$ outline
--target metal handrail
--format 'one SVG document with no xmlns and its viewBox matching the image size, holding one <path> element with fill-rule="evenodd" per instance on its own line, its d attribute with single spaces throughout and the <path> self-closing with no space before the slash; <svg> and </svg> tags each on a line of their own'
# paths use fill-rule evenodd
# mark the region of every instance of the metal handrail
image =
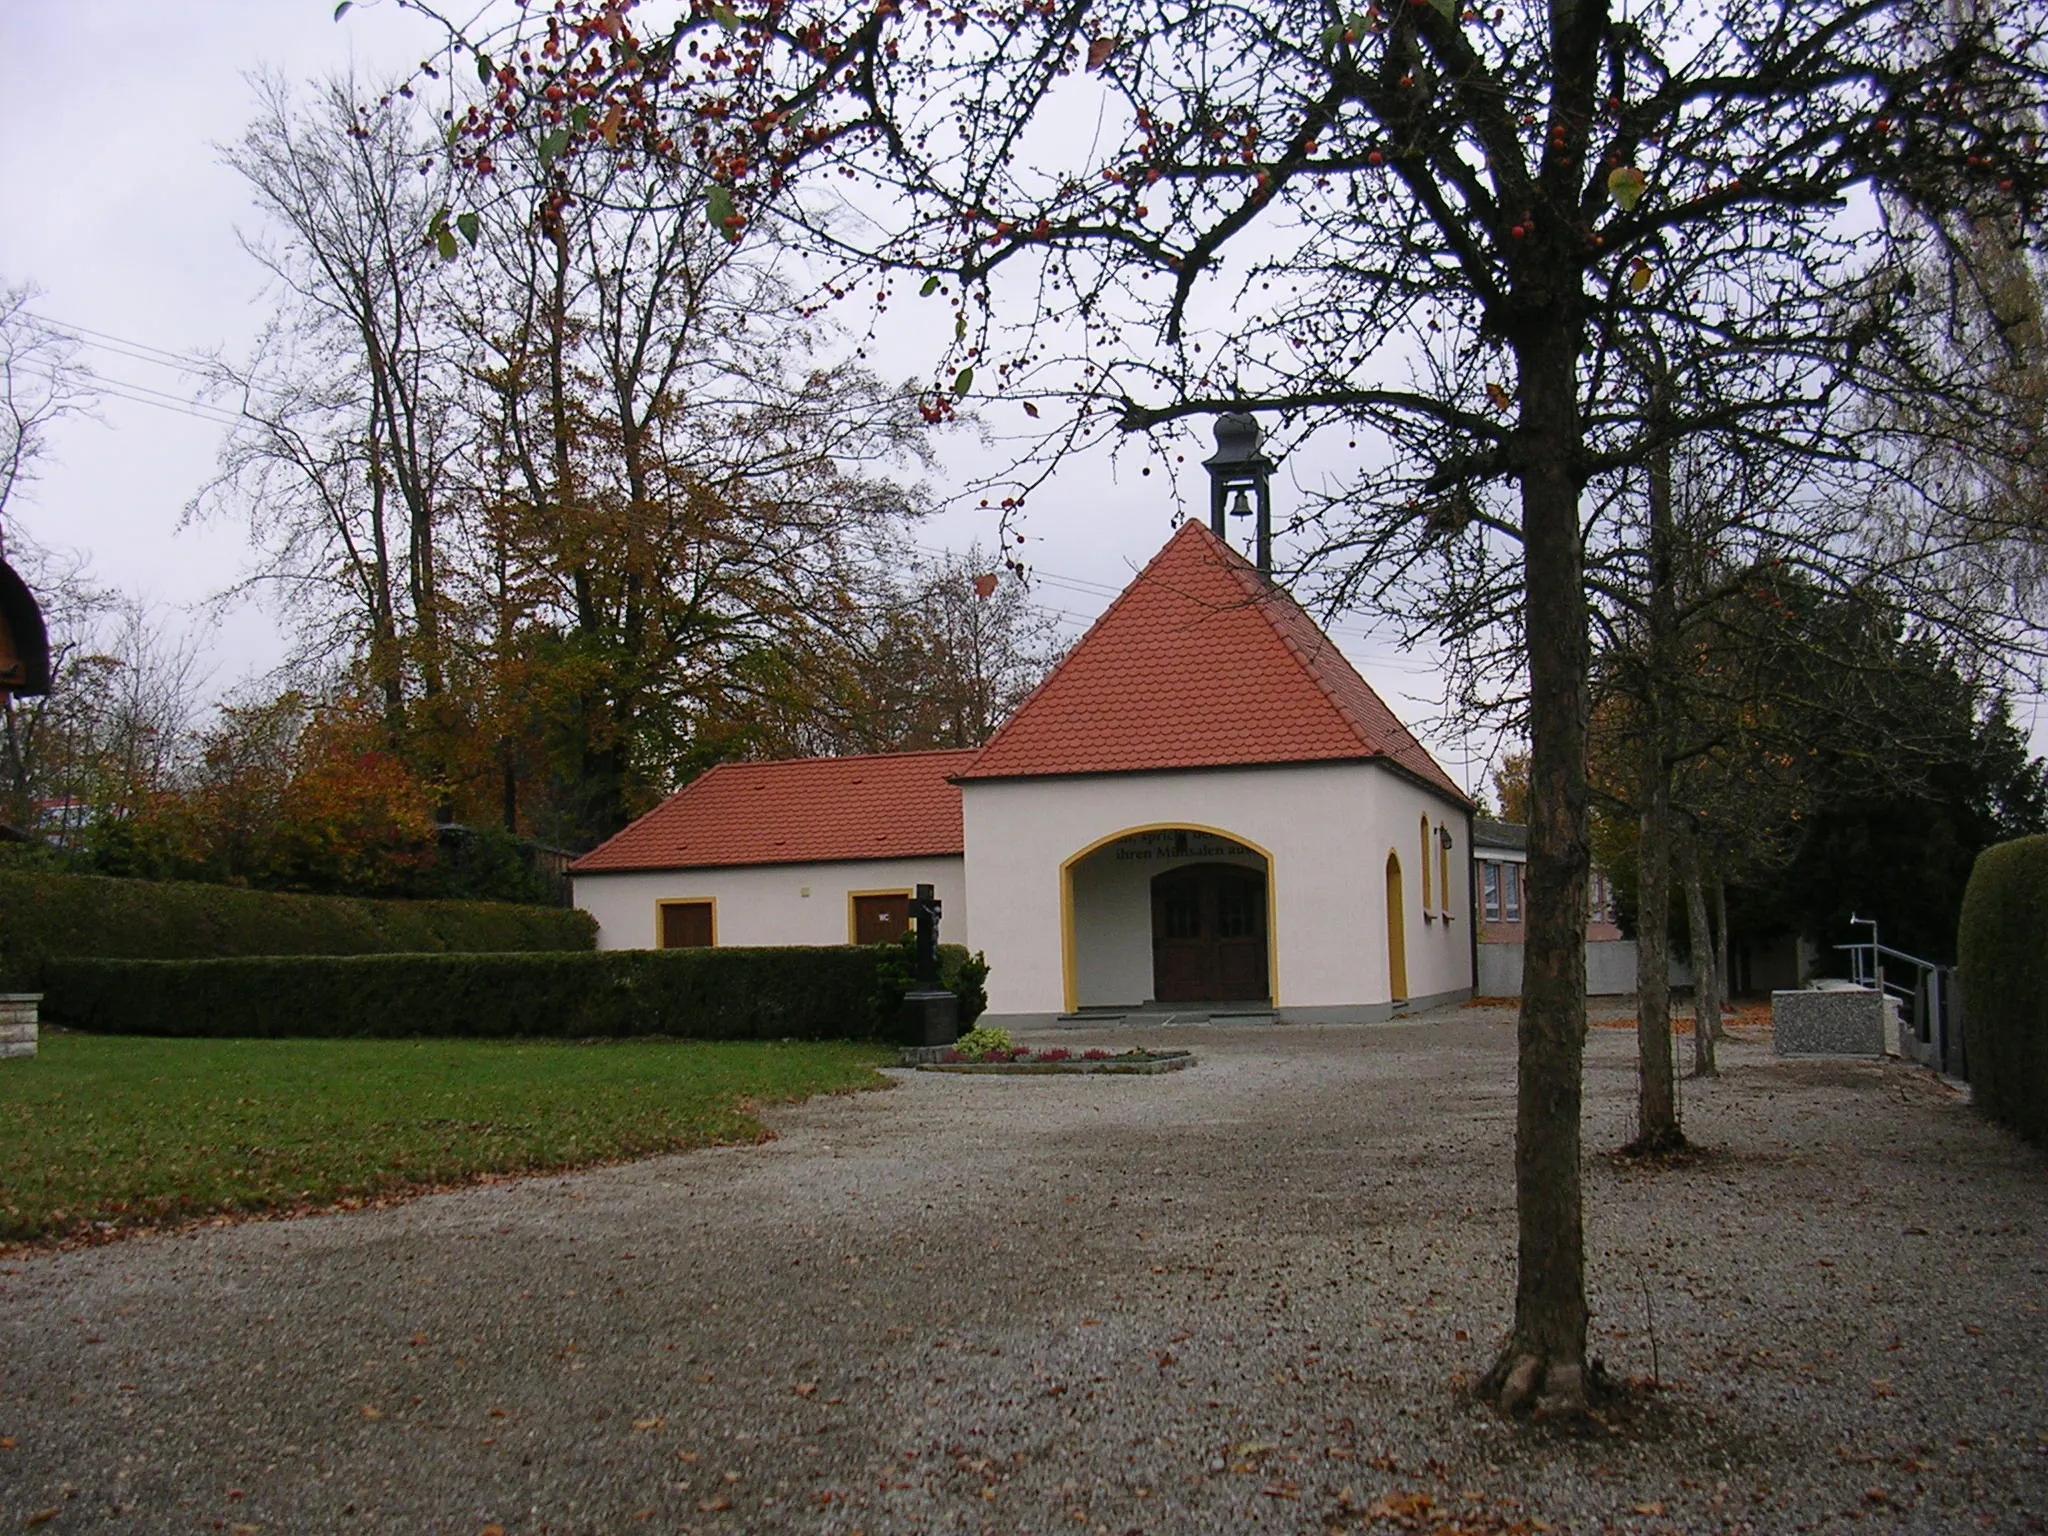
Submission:
<svg viewBox="0 0 2048 1536">
<path fill-rule="evenodd" d="M 1953 1038 L 1953 975 L 1949 968 L 1880 943 L 1876 920 L 1851 916 L 1851 924 L 1870 927 L 1873 935 L 1868 943 L 1835 945 L 1836 950 L 1849 954 L 1852 979 L 1858 986 L 1873 987 L 1883 995 L 1895 997 L 1911 1008 L 1914 1034 L 1933 1054 L 1920 1057 L 1944 1071 L 1963 1070 L 1959 1040 Z M 1886 959 L 1915 968 L 1916 980 L 1912 987 L 1885 980 Z"/>
</svg>

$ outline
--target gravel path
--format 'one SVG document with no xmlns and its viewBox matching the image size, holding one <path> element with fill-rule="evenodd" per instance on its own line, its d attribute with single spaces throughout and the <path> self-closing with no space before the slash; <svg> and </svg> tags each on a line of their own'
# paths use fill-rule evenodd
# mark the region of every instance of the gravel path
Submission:
<svg viewBox="0 0 2048 1536">
<path fill-rule="evenodd" d="M 1605 1432 L 1504 1425 L 1461 1390 L 1502 1338 L 1511 1300 L 1512 1029 L 1499 1012 L 1452 1010 L 1394 1026 L 1172 1032 L 1203 1058 L 1194 1070 L 1159 1078 L 999 1078 L 900 1073 L 898 1088 L 776 1111 L 777 1141 L 431 1197 L 395 1209 L 222 1228 L 0 1260 L 0 1530 L 183 1532 L 964 1532 L 2048 1530 L 2048 1160 L 1980 1122 L 1952 1091 L 1915 1069 L 1775 1061 L 1759 1040 L 1731 1042 L 1719 1083 L 1685 1086 L 1688 1129 L 1718 1156 L 1646 1172 L 1611 1162 L 1632 1113 L 1632 1037 L 1596 1029 L 1588 1066 L 1588 1235 L 1596 1350 L 1616 1377 L 1649 1379 Z"/>
</svg>

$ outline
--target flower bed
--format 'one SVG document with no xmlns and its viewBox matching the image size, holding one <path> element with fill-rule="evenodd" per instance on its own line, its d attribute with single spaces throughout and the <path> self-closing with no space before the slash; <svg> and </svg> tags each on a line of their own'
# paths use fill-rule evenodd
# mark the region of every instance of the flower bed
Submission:
<svg viewBox="0 0 2048 1536">
<path fill-rule="evenodd" d="M 1036 1050 L 1011 1045 L 968 1054 L 954 1048 L 905 1050 L 903 1063 L 924 1071 L 976 1074 L 1029 1075 L 1151 1075 L 1184 1069 L 1194 1064 L 1193 1052 L 1182 1050 L 1153 1051 L 1137 1047 L 1116 1052 L 1099 1047 L 1079 1051 L 1058 1047 Z"/>
</svg>

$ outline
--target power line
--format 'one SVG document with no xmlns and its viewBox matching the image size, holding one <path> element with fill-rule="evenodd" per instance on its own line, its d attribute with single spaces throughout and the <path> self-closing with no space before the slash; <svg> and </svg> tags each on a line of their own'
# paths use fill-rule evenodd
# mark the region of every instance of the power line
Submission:
<svg viewBox="0 0 2048 1536">
<path fill-rule="evenodd" d="M 72 333 L 69 338 L 87 345 L 95 344 L 84 339 L 91 336 L 100 344 L 111 343 L 155 355 L 170 364 L 194 371 L 203 371 L 212 366 L 211 361 L 199 355 L 172 351 L 72 322 L 62 320 L 37 311 L 28 311 L 36 320 L 61 333 Z"/>
<path fill-rule="evenodd" d="M 240 417 L 192 398 L 178 396 L 127 381 L 94 375 L 87 379 L 76 381 L 80 387 L 92 393 L 182 414 L 217 426 L 230 427 L 240 424 Z M 65 382 L 50 373 L 24 367 L 25 371 L 50 383 Z"/>
</svg>

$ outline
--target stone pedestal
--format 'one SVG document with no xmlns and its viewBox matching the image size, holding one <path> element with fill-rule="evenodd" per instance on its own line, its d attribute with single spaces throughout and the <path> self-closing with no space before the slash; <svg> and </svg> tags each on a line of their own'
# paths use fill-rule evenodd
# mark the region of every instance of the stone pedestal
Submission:
<svg viewBox="0 0 2048 1536">
<path fill-rule="evenodd" d="M 1782 990 L 1771 993 L 1775 1051 L 1782 1056 L 1841 1056 L 1881 1058 L 1885 1047 L 1886 998 L 1875 990 L 1858 988 L 1832 988 L 1824 990 Z"/>
<path fill-rule="evenodd" d="M 15 1057 L 32 1057 L 37 1054 L 38 1046 L 40 994 L 0 994 L 0 1059 Z"/>
<path fill-rule="evenodd" d="M 911 1047 L 942 1047 L 952 1044 L 959 1036 L 959 1012 L 957 995 L 941 990 L 927 991 L 913 990 L 905 995 L 899 1017 L 901 1043 Z"/>
</svg>

